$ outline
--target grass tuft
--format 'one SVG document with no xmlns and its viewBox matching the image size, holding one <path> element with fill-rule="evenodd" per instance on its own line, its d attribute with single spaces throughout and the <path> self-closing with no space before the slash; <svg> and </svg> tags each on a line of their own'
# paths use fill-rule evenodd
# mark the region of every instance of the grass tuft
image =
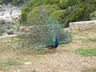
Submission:
<svg viewBox="0 0 96 72">
<path fill-rule="evenodd" d="M 80 49 L 76 49 L 76 53 L 81 54 L 79 55 L 90 56 L 96 56 L 96 48 L 78 48 Z"/>
<path fill-rule="evenodd" d="M 10 66 L 19 65 L 18 61 L 13 59 L 14 60 L 10 59 L 6 62 L 6 66 Z"/>
<path fill-rule="evenodd" d="M 96 68 L 91 69 L 82 71 L 83 72 L 96 72 Z"/>
<path fill-rule="evenodd" d="M 86 41 L 96 42 L 96 38 L 88 38 Z"/>
</svg>

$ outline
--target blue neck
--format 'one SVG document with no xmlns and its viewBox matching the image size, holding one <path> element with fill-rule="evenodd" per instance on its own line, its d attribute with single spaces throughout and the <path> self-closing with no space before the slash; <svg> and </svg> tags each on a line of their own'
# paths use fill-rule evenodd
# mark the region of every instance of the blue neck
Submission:
<svg viewBox="0 0 96 72">
<path fill-rule="evenodd" d="M 55 46 L 56 45 L 58 45 L 58 37 L 56 36 Z"/>
</svg>

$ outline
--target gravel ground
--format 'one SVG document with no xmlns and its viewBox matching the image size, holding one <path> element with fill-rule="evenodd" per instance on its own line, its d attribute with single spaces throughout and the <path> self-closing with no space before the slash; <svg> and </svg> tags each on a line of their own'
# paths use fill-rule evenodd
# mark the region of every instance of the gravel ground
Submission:
<svg viewBox="0 0 96 72">
<path fill-rule="evenodd" d="M 12 54 L 11 52 L 7 54 L 11 57 L 14 56 L 12 57 L 16 57 L 16 56 L 24 59 L 21 59 L 22 62 L 23 60 L 22 64 L 15 66 L 6 67 L 6 69 L 2 72 L 82 72 L 82 70 L 84 70 L 92 68 L 96 68 L 96 56 L 82 56 L 78 54 L 77 54 L 73 51 L 75 51 L 75 49 L 79 48 L 83 48 L 91 46 L 92 47 L 96 47 L 96 43 L 89 42 L 87 43 L 82 40 L 79 39 L 83 38 L 81 39 L 92 38 L 96 38 L 96 33 L 93 33 L 96 31 L 92 32 L 88 32 L 84 31 L 86 32 L 81 32 L 77 34 L 74 34 L 72 43 L 65 45 L 66 44 L 60 45 L 59 46 L 56 50 L 50 50 L 46 49 L 44 52 L 38 53 L 37 53 L 34 55 L 31 50 L 27 50 L 29 51 L 23 53 L 23 54 L 21 53 L 19 54 L 12 51 Z"/>
</svg>

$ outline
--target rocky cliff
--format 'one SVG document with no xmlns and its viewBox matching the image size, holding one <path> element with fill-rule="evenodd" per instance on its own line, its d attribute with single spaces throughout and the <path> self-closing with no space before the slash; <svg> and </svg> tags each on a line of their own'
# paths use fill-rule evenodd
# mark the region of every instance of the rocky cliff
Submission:
<svg viewBox="0 0 96 72">
<path fill-rule="evenodd" d="M 14 6 L 10 4 L 7 5 L 3 4 L 4 5 L 0 5 L 0 20 L 3 20 L 7 22 L 15 22 L 19 20 L 21 13 L 21 11 L 19 7 L 15 6 Z"/>
<path fill-rule="evenodd" d="M 7 5 L 3 4 L 4 5 L 0 5 L 0 36 L 3 36 L 17 34 L 18 32 L 18 26 L 21 13 L 21 11 L 19 7 L 15 6 L 14 6 L 10 4 Z"/>
</svg>

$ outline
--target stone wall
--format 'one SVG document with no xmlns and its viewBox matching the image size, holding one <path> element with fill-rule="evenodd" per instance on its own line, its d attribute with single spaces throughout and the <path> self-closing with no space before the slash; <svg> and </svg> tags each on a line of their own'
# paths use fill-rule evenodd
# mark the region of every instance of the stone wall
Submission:
<svg viewBox="0 0 96 72">
<path fill-rule="evenodd" d="M 87 21 L 75 22 L 70 22 L 70 23 L 69 26 L 70 24 L 70 29 L 73 30 L 85 30 L 92 29 L 96 29 L 96 20 L 92 21 Z"/>
</svg>

